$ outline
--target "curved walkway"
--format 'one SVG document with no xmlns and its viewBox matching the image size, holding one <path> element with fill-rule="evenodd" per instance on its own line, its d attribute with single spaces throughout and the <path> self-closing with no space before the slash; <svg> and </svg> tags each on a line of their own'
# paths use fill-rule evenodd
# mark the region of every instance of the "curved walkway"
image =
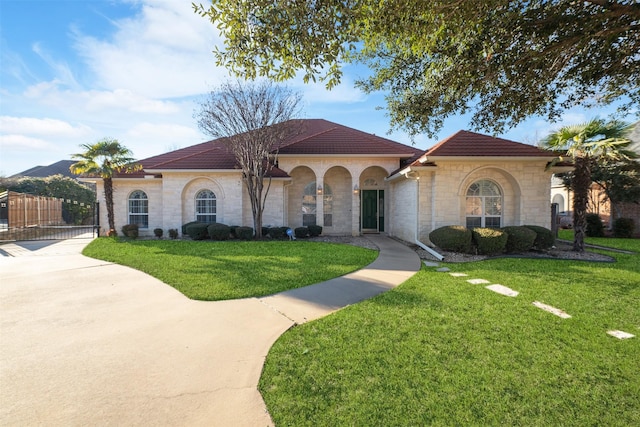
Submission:
<svg viewBox="0 0 640 427">
<path fill-rule="evenodd" d="M 416 253 L 400 243 L 383 236 L 368 236 L 381 249 L 378 259 L 364 269 L 329 281 L 267 297 L 215 302 L 192 301 L 156 279 L 130 268 L 81 256 L 80 252 L 89 241 L 34 242 L 0 245 L 0 425 L 150 425 L 263 426 L 272 424 L 257 386 L 267 352 L 278 337 L 293 325 L 315 319 L 399 285 L 418 271 L 421 265 Z"/>
</svg>

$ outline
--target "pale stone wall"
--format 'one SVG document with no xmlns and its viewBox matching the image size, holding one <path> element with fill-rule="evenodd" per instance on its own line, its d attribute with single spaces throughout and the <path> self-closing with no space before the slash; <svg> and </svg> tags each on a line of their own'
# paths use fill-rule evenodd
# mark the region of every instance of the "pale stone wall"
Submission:
<svg viewBox="0 0 640 427">
<path fill-rule="evenodd" d="M 352 179 L 348 171 L 342 167 L 337 166 L 330 169 L 325 173 L 324 179 L 323 210 L 325 217 L 329 214 L 331 215 L 331 225 L 324 223 L 323 230 L 323 234 L 351 234 L 352 230 L 352 216 L 351 214 L 353 193 L 351 184 Z M 327 193 L 327 188 L 331 189 L 332 195 Z"/>
<path fill-rule="evenodd" d="M 388 213 L 389 221 L 389 235 L 397 237 L 408 242 L 412 242 L 415 240 L 416 214 L 416 205 L 418 198 L 417 188 L 419 184 L 417 180 L 403 178 L 390 183 L 390 197 L 387 198 L 389 203 Z"/>
<path fill-rule="evenodd" d="M 393 181 L 390 188 L 392 193 L 389 199 L 391 211 L 389 233 L 404 240 L 413 241 L 416 235 L 416 225 L 418 239 L 424 243 L 429 243 L 428 235 L 433 230 L 446 225 L 466 225 L 465 205 L 467 188 L 476 181 L 485 179 L 493 181 L 500 187 L 503 197 L 503 207 L 502 226 L 531 224 L 550 228 L 550 172 L 545 171 L 546 161 L 446 161 L 440 160 L 436 170 L 432 169 L 412 172 L 409 178 L 400 178 Z M 419 206 L 419 219 L 415 218 L 416 205 Z"/>
<path fill-rule="evenodd" d="M 164 229 L 162 219 L 163 202 L 162 181 L 159 179 L 129 179 L 125 180 L 113 180 L 114 188 L 114 220 L 117 233 L 121 235 L 121 227 L 129 223 L 128 212 L 128 202 L 129 196 L 133 191 L 140 190 L 145 192 L 148 198 L 149 218 L 149 227 L 146 229 L 139 229 L 139 236 L 154 236 L 153 231 L 156 227 Z M 100 204 L 100 235 L 105 236 L 108 231 L 108 226 L 107 209 L 104 194 L 104 189 L 102 179 L 96 182 L 97 199 Z"/>
<path fill-rule="evenodd" d="M 438 166 L 435 172 L 420 172 L 420 226 L 419 237 L 426 242 L 429 231 L 447 225 L 466 225 L 465 202 L 467 189 L 473 182 L 484 179 L 493 180 L 500 188 L 503 195 L 503 207 L 502 226 L 531 224 L 550 228 L 550 172 L 545 171 L 546 162 L 542 161 L 473 161 L 438 161 Z"/>
</svg>

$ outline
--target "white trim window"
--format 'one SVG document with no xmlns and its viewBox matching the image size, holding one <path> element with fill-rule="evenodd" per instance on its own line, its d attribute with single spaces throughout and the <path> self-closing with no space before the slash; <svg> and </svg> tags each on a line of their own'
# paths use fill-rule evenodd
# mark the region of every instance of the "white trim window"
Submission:
<svg viewBox="0 0 640 427">
<path fill-rule="evenodd" d="M 148 206 L 148 198 L 145 192 L 140 190 L 135 190 L 129 195 L 128 202 L 128 224 L 137 224 L 139 228 L 144 229 L 148 228 L 149 221 Z"/>
<path fill-rule="evenodd" d="M 479 227 L 500 228 L 502 223 L 503 205 L 503 196 L 500 187 L 492 181 L 488 180 L 479 180 L 470 185 L 466 194 L 466 206 L 465 210 L 466 220 L 466 226 L 469 228 Z"/>
<path fill-rule="evenodd" d="M 196 221 L 207 223 L 215 223 L 217 218 L 217 199 L 215 193 L 209 190 L 200 190 L 196 195 L 195 201 L 196 205 L 195 211 L 196 213 Z"/>
</svg>

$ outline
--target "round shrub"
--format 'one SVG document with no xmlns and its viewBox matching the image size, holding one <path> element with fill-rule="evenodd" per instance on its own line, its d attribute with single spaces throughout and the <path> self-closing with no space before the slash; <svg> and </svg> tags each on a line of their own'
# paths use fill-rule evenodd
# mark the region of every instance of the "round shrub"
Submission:
<svg viewBox="0 0 640 427">
<path fill-rule="evenodd" d="M 508 234 L 506 246 L 506 252 L 511 253 L 528 251 L 533 247 L 537 234 L 532 230 L 523 226 L 508 226 L 501 229 Z"/>
<path fill-rule="evenodd" d="M 508 238 L 508 234 L 500 229 L 486 228 L 479 228 L 472 228 L 473 241 L 477 248 L 478 253 L 488 255 L 503 253 L 505 249 Z"/>
<path fill-rule="evenodd" d="M 204 240 L 208 238 L 208 234 L 207 230 L 208 224 L 199 222 L 191 223 L 186 226 L 186 234 L 194 240 Z"/>
<path fill-rule="evenodd" d="M 547 250 L 551 248 L 555 243 L 555 237 L 552 231 L 544 227 L 533 225 L 525 225 L 524 227 L 530 229 L 536 233 L 536 238 L 533 245 L 533 248 L 539 250 Z"/>
<path fill-rule="evenodd" d="M 263 237 L 267 237 L 269 234 L 269 228 L 264 226 L 261 227 L 262 235 Z"/>
<path fill-rule="evenodd" d="M 281 239 L 285 237 L 286 235 L 286 229 L 282 230 L 284 229 L 281 227 L 271 227 L 273 228 L 269 228 L 269 232 L 268 234 L 274 239 Z"/>
<path fill-rule="evenodd" d="M 296 238 L 306 238 L 309 234 L 309 228 L 307 227 L 297 227 L 296 229 L 295 227 L 294 233 Z"/>
<path fill-rule="evenodd" d="M 230 235 L 232 239 L 238 238 L 237 233 L 237 228 L 240 226 L 235 225 L 231 225 L 230 227 L 229 225 L 230 231 Z"/>
<path fill-rule="evenodd" d="M 181 230 L 183 235 L 188 235 L 187 230 L 186 230 L 189 225 L 196 224 L 205 224 L 198 221 L 192 221 L 187 223 L 186 223 L 181 226 L 182 230 Z"/>
<path fill-rule="evenodd" d="M 586 235 L 589 237 L 604 237 L 604 226 L 601 219 L 598 214 L 592 213 L 588 213 L 586 216 L 586 220 L 587 224 L 586 229 Z"/>
<path fill-rule="evenodd" d="M 231 231 L 229 226 L 225 224 L 219 223 L 213 223 L 208 225 L 207 230 L 209 237 L 214 240 L 221 241 L 228 240 L 231 235 Z"/>
<path fill-rule="evenodd" d="M 253 238 L 254 232 L 253 227 L 237 226 L 235 229 L 236 236 L 238 239 L 245 240 L 250 240 Z"/>
<path fill-rule="evenodd" d="M 633 234 L 635 230 L 635 224 L 633 219 L 629 218 L 619 218 L 614 221 L 613 226 L 613 233 L 614 237 L 623 238 L 629 238 L 633 237 Z"/>
<path fill-rule="evenodd" d="M 322 232 L 322 226 L 316 225 L 309 225 L 308 228 L 310 237 L 315 237 L 319 236 Z"/>
<path fill-rule="evenodd" d="M 154 230 L 154 234 L 158 239 L 162 238 L 163 234 L 163 229 L 161 228 L 155 228 Z"/>
<path fill-rule="evenodd" d="M 470 251 L 472 242 L 472 232 L 464 226 L 445 226 L 432 231 L 429 235 L 431 242 L 439 248 L 446 251 L 450 251 L 467 253 Z"/>
<path fill-rule="evenodd" d="M 169 229 L 168 232 L 170 238 L 172 239 L 176 239 L 178 236 L 178 230 L 176 229 Z"/>
<path fill-rule="evenodd" d="M 122 227 L 122 231 L 123 235 L 129 238 L 135 239 L 138 238 L 139 234 L 139 228 L 137 224 L 127 224 Z"/>
</svg>

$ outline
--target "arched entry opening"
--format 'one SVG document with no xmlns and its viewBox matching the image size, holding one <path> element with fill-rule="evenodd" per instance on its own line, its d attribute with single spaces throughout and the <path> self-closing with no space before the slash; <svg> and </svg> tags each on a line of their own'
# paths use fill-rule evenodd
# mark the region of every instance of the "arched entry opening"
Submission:
<svg viewBox="0 0 640 427">
<path fill-rule="evenodd" d="M 360 176 L 360 227 L 362 233 L 377 233 L 385 231 L 385 189 L 386 183 L 384 180 L 388 173 L 383 168 L 375 166 L 365 169 Z"/>
</svg>

